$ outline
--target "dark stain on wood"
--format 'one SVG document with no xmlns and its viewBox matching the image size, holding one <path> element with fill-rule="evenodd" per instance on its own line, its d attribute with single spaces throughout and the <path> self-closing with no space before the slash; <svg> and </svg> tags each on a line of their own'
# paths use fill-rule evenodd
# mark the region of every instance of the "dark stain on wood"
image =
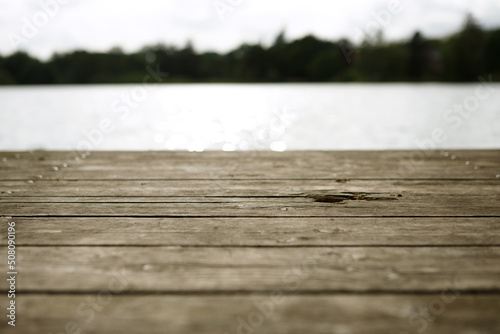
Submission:
<svg viewBox="0 0 500 334">
<path fill-rule="evenodd" d="M 368 193 L 360 192 L 354 192 L 350 193 L 346 192 L 343 192 L 339 194 L 309 194 L 305 196 L 308 198 L 312 198 L 314 202 L 329 203 L 343 203 L 347 201 L 385 201 L 398 200 L 393 197 L 386 197 L 376 196 L 372 194 Z"/>
</svg>

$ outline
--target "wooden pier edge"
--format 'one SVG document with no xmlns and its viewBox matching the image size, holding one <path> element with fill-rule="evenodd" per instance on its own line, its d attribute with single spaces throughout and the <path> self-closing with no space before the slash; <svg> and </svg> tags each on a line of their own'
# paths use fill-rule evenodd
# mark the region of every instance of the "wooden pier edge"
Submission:
<svg viewBox="0 0 500 334">
<path fill-rule="evenodd" d="M 9 223 L 16 222 L 16 327 L 7 324 L 5 307 L 0 329 L 2 333 L 394 333 L 500 333 L 500 150 L 449 150 L 445 151 L 385 151 L 189 152 L 0 152 L 0 249 L 7 256 Z M 7 280 L 0 281 L 0 305 L 9 305 Z M 4 260 L 4 273 L 10 271 Z"/>
</svg>

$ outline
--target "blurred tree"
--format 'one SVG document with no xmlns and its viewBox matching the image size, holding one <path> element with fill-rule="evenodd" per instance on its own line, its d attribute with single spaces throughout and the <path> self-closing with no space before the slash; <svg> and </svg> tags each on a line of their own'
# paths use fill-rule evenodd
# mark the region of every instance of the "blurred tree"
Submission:
<svg viewBox="0 0 500 334">
<path fill-rule="evenodd" d="M 10 72 L 9 73 L 5 67 L 5 60 L 4 58 L 0 56 L 0 85 L 11 85 L 16 83 L 14 78 Z"/>
<path fill-rule="evenodd" d="M 315 36 L 309 35 L 298 40 L 293 41 L 283 49 L 284 54 L 281 59 L 284 63 L 285 69 L 284 77 L 292 81 L 308 81 L 312 79 L 308 76 L 308 72 L 310 64 L 321 52 L 328 52 L 328 50 L 332 49 L 333 43 L 319 40 Z"/>
<path fill-rule="evenodd" d="M 33 58 L 24 51 L 0 58 L 0 84 L 88 83 L 107 83 L 140 82 L 148 75 L 148 66 L 170 73 L 168 82 L 182 82 L 203 81 L 212 82 L 223 81 L 240 82 L 327 81 L 383 81 L 430 80 L 475 81 L 480 74 L 493 74 L 496 81 L 500 75 L 500 29 L 485 32 L 469 14 L 461 31 L 447 39 L 439 40 L 427 40 L 417 31 L 409 42 L 384 42 L 382 31 L 375 31 L 371 36 L 367 36 L 360 47 L 341 39 L 338 43 L 319 39 L 311 35 L 290 41 L 285 40 L 285 31 L 280 32 L 271 46 L 267 47 L 260 44 L 245 44 L 225 54 L 218 54 L 213 52 L 197 53 L 189 41 L 184 48 L 159 44 L 145 47 L 136 53 L 126 54 L 117 46 L 105 53 L 93 53 L 81 50 L 62 54 L 55 54 L 46 62 Z"/>
<path fill-rule="evenodd" d="M 334 81 L 345 68 L 345 58 L 344 60 L 339 46 L 335 44 L 335 45 L 330 48 L 316 54 L 316 56 L 309 62 L 307 70 L 307 76 L 309 80 L 316 81 Z"/>
<path fill-rule="evenodd" d="M 406 79 L 406 75 L 408 52 L 406 46 L 401 43 L 394 43 L 383 46 L 366 46 L 362 49 L 358 60 L 355 65 L 362 77 L 364 81 L 402 81 Z"/>
<path fill-rule="evenodd" d="M 277 47 L 282 46 L 286 44 L 285 35 L 285 30 L 282 30 L 278 35 L 275 40 L 274 45 L 275 46 Z"/>
<path fill-rule="evenodd" d="M 462 31 L 450 38 L 445 48 L 445 77 L 450 80 L 455 81 L 474 81 L 482 73 L 484 68 L 483 59 L 485 40 L 484 32 L 471 14 L 469 14 L 466 19 Z"/>
<path fill-rule="evenodd" d="M 224 57 L 214 52 L 210 52 L 199 55 L 198 69 L 199 73 L 198 74 L 200 80 L 212 82 L 214 81 L 223 80 L 224 76 L 222 69 L 224 66 Z"/>
<path fill-rule="evenodd" d="M 495 77 L 500 77 L 500 29 L 496 29 L 487 33 L 485 46 L 484 50 L 484 54 L 485 74 L 496 74 Z"/>
<path fill-rule="evenodd" d="M 410 50 L 408 65 L 408 74 L 411 80 L 420 80 L 423 76 L 427 66 L 426 55 L 427 51 L 426 42 L 420 33 L 421 32 L 416 32 L 413 37 L 411 41 L 409 46 Z"/>
<path fill-rule="evenodd" d="M 26 52 L 17 52 L 4 59 L 3 68 L 4 76 L 14 78 L 14 81 L 19 84 L 47 84 L 53 82 L 53 77 L 49 67 L 47 64 L 31 57 Z"/>
<path fill-rule="evenodd" d="M 193 48 L 192 44 L 189 40 L 184 49 L 180 50 L 176 56 L 179 66 L 179 72 L 184 75 L 189 79 L 198 79 L 199 67 L 199 59 Z"/>
</svg>

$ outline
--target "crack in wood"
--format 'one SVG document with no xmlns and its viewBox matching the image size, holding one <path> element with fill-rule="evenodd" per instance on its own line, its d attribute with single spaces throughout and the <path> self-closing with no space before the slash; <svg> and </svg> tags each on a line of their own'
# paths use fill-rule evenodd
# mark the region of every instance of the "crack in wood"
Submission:
<svg viewBox="0 0 500 334">
<path fill-rule="evenodd" d="M 373 194 L 361 192 L 342 192 L 338 194 L 308 194 L 304 197 L 309 198 L 313 198 L 314 202 L 329 203 L 344 203 L 351 200 L 354 201 L 388 201 L 397 200 L 397 198 L 391 197 L 386 197 L 374 196 Z"/>
</svg>

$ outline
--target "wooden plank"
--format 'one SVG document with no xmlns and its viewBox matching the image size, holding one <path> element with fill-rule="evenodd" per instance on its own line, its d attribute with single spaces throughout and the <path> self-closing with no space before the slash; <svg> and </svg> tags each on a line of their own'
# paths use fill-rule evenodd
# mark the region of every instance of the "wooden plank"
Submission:
<svg viewBox="0 0 500 334">
<path fill-rule="evenodd" d="M 32 183 L 24 181 L 8 181 L 0 182 L 0 198 L 1 202 L 22 197 L 55 197 L 76 197 L 95 196 L 118 197 L 149 197 L 224 196 L 299 196 L 314 193 L 325 193 L 362 192 L 394 195 L 410 193 L 425 196 L 432 194 L 442 194 L 481 195 L 485 196 L 498 195 L 500 191 L 500 179 L 484 181 L 445 181 L 431 180 L 427 181 L 417 180 L 349 180 L 282 180 L 212 180 L 197 180 L 131 181 L 58 181 L 36 180 Z"/>
<path fill-rule="evenodd" d="M 289 216 L 346 217 L 366 216 L 371 217 L 438 217 L 442 216 L 463 217 L 477 216 L 488 217 L 500 217 L 499 195 L 489 197 L 473 195 L 438 195 L 420 196 L 408 194 L 403 197 L 377 196 L 378 200 L 350 199 L 342 200 L 338 203 L 330 203 L 316 202 L 317 198 L 293 198 L 259 199 L 235 198 L 231 201 L 208 202 L 203 198 L 189 199 L 184 202 L 159 202 L 137 203 L 130 202 L 106 203 L 54 203 L 50 202 L 36 203 L 2 203 L 1 208 L 3 215 L 14 216 L 31 216 L 35 217 L 54 216 L 117 216 L 142 217 L 283 217 Z M 343 194 L 342 196 L 352 196 Z"/>
<path fill-rule="evenodd" d="M 307 248 L 245 248 L 223 247 L 207 248 L 159 247 L 19 247 L 17 269 L 20 274 L 18 289 L 23 292 L 38 291 L 48 292 L 97 291 L 104 289 L 119 275 L 127 281 L 127 291 L 146 292 L 175 292 L 188 291 L 197 292 L 210 291 L 235 292 L 270 291 L 276 289 L 287 291 L 328 292 L 439 292 L 447 282 L 453 282 L 460 291 L 500 291 L 500 247 L 349 247 L 335 248 L 329 247 Z M 6 290 L 6 280 L 0 284 L 2 290 Z"/>
<path fill-rule="evenodd" d="M 238 333 L 238 317 L 248 318 L 256 309 L 254 300 L 266 301 L 274 289 L 286 294 L 285 300 L 264 323 L 249 330 L 261 333 L 367 333 L 412 333 L 422 329 L 427 333 L 447 333 L 498 332 L 500 304 L 500 223 L 500 177 L 500 150 L 491 151 L 284 152 L 206 152 L 199 154 L 180 152 L 97 152 L 76 162 L 74 152 L 0 152 L 0 215 L 12 215 L 17 224 L 18 286 L 18 327 L 13 329 L 0 322 L 1 333 L 68 332 L 67 324 L 74 321 L 89 333 L 165 333 Z M 126 283 L 91 321 L 86 321 L 89 313 L 78 314 L 77 307 L 110 290 L 118 280 Z M 433 318 L 411 316 L 423 307 L 437 306 L 439 302 L 447 308 Z M 461 294 L 448 304 L 441 299 L 450 286 Z M 6 280 L 0 283 L 1 300 L 6 300 Z M 0 238 L 0 248 L 6 250 L 6 240 L 4 234 Z M 0 221 L 0 228 L 6 228 L 5 219 Z"/>
<path fill-rule="evenodd" d="M 169 160 L 191 160 L 200 158 L 207 160 L 224 158 L 239 159 L 279 160 L 294 159 L 314 159 L 318 160 L 335 158 L 339 159 L 374 160 L 399 160 L 403 157 L 412 157 L 422 160 L 458 160 L 463 159 L 483 161 L 493 161 L 500 162 L 499 149 L 495 150 L 385 150 L 379 151 L 375 150 L 327 151 L 288 151 L 282 152 L 260 151 L 238 151 L 234 152 L 212 151 L 197 152 L 177 151 L 94 151 L 87 153 L 85 158 L 81 157 L 82 152 L 68 151 L 12 151 L 0 152 L 0 158 L 6 158 L 8 162 L 13 163 L 25 161 L 40 162 L 55 160 L 73 159 L 78 156 L 81 160 L 91 159 L 96 160 L 131 161 Z"/>
<path fill-rule="evenodd" d="M 16 333 L 30 334 L 49 333 L 67 333 L 66 328 L 97 334 L 150 333 L 200 333 L 213 334 L 260 333 L 264 334 L 305 333 L 346 333 L 359 334 L 372 333 L 376 334 L 424 332 L 430 334 L 500 333 L 500 296 L 494 296 L 454 295 L 446 291 L 444 303 L 441 294 L 397 296 L 393 295 L 371 296 L 286 296 L 279 298 L 270 295 L 256 296 L 130 296 L 111 295 L 108 299 L 94 295 L 71 296 L 23 295 L 19 298 L 17 327 L 8 326 L 4 320 L 0 324 L 0 331 L 5 334 Z M 429 313 L 419 313 L 420 309 Z M 98 311 L 92 309 L 93 304 Z"/>
<path fill-rule="evenodd" d="M 3 170 L 0 175 L 2 180 L 26 180 L 31 179 L 35 180 L 41 175 L 44 179 L 61 180 L 86 180 L 121 179 L 140 180 L 176 179 L 335 179 L 355 178 L 368 179 L 486 179 L 494 180 L 500 171 L 500 166 L 482 166 L 477 169 L 470 166 L 462 165 L 447 166 L 447 165 L 424 166 L 412 168 L 411 171 L 400 170 L 397 164 L 389 165 L 366 166 L 358 166 L 350 164 L 338 164 L 332 161 L 328 163 L 327 167 L 314 166 L 286 167 L 271 167 L 257 164 L 247 165 L 222 165 L 218 162 L 201 166 L 202 162 L 188 163 L 189 167 L 161 166 L 134 168 L 134 166 L 110 166 L 106 167 L 86 166 L 82 165 L 77 167 L 73 166 L 53 172 L 52 167 L 42 168 L 19 169 L 14 167 L 10 170 Z"/>
<path fill-rule="evenodd" d="M 276 247 L 305 246 L 347 246 L 351 245 L 372 246 L 402 246 L 457 245 L 500 245 L 500 218 L 368 218 L 277 218 L 273 219 L 263 218 L 83 218 L 15 218 L 17 237 L 16 242 L 18 246 L 31 245 L 75 246 L 79 245 L 166 246 L 272 246 Z M 7 245 L 6 235 L 0 235 L 0 245 Z M 3 230 L 7 230 L 7 220 L 2 220 L 0 226 Z"/>
<path fill-rule="evenodd" d="M 285 152 L 281 154 L 270 152 L 206 152 L 197 154 L 160 152 L 107 152 L 93 153 L 88 159 L 77 161 L 64 159 L 66 152 L 49 152 L 26 159 L 10 159 L 0 164 L 1 180 L 35 178 L 40 175 L 47 179 L 172 179 L 180 178 L 199 179 L 230 178 L 260 179 L 279 178 L 352 178 L 359 177 L 367 179 L 374 178 L 422 178 L 495 179 L 500 172 L 500 151 L 470 151 L 444 156 L 435 151 L 377 151 L 373 152 Z M 52 167 L 57 167 L 59 171 L 54 171 Z"/>
</svg>

